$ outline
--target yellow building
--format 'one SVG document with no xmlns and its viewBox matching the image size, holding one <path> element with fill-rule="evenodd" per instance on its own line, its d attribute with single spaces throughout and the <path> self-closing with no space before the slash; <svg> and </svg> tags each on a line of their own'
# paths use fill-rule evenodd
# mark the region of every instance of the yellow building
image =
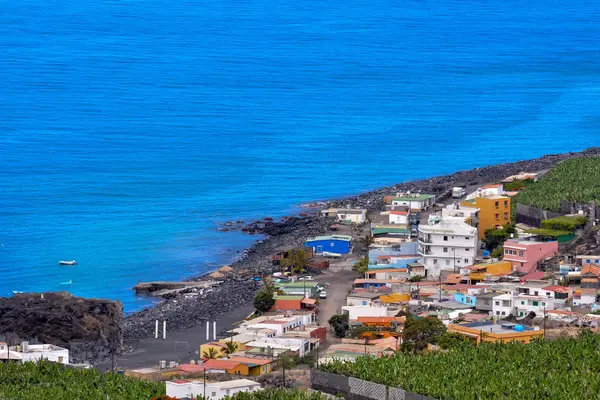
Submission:
<svg viewBox="0 0 600 400">
<path fill-rule="evenodd" d="M 448 332 L 454 332 L 464 335 L 468 337 L 478 344 L 482 342 L 500 342 L 507 343 L 513 341 L 527 343 L 536 338 L 541 338 L 544 334 L 544 330 L 540 329 L 537 330 L 533 328 L 525 326 L 509 323 L 499 323 L 496 321 L 485 321 L 481 322 L 475 322 L 464 324 L 450 324 L 448 327 Z"/>
<path fill-rule="evenodd" d="M 469 279 L 471 283 L 483 281 L 487 275 L 494 276 L 501 276 L 509 274 L 513 272 L 512 263 L 508 261 L 498 261 L 500 262 L 478 264 L 468 268 L 470 271 L 469 275 Z"/>
<path fill-rule="evenodd" d="M 511 223 L 511 198 L 504 196 L 490 196 L 488 197 L 477 197 L 472 200 L 474 201 L 465 201 L 460 204 L 466 207 L 475 207 L 479 209 L 478 233 L 479 239 L 483 238 L 486 230 L 500 228 Z"/>
<path fill-rule="evenodd" d="M 209 343 L 202 344 L 200 347 L 200 357 L 204 357 L 204 354 L 210 354 L 211 349 L 213 349 L 216 356 L 213 358 L 218 358 L 227 357 L 226 353 L 225 352 L 226 347 L 225 343 L 215 342 L 207 342 Z"/>
</svg>

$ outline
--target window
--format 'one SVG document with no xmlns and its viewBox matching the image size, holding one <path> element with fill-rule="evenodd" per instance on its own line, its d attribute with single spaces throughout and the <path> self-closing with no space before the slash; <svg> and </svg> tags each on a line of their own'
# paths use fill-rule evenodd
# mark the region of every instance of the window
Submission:
<svg viewBox="0 0 600 400">
<path fill-rule="evenodd" d="M 504 218 L 505 220 L 508 219 L 508 214 L 506 211 L 504 214 Z"/>
<path fill-rule="evenodd" d="M 335 245 L 334 241 L 333 243 L 332 241 L 330 244 L 331 247 L 334 247 Z"/>
<path fill-rule="evenodd" d="M 498 306 L 500 305 L 500 302 L 499 301 L 495 301 L 495 305 Z"/>
<path fill-rule="evenodd" d="M 590 264 L 591 260 L 590 261 L 589 259 L 585 261 L 587 262 L 585 263 Z"/>
<path fill-rule="evenodd" d="M 498 213 L 495 214 L 495 218 L 498 222 L 500 214 Z"/>
<path fill-rule="evenodd" d="M 470 262 L 469 261 L 469 259 L 465 258 L 464 261 L 466 263 Z"/>
<path fill-rule="evenodd" d="M 500 315 L 500 312 L 498 311 L 496 311 L 496 315 Z"/>
<path fill-rule="evenodd" d="M 450 264 L 450 260 L 445 260 L 446 265 L 449 266 Z"/>
<path fill-rule="evenodd" d="M 367 305 L 367 301 L 362 301 L 362 305 L 365 306 Z"/>
<path fill-rule="evenodd" d="M 443 250 L 443 252 L 447 253 L 448 252 L 448 248 L 446 247 L 444 247 Z"/>
<path fill-rule="evenodd" d="M 469 237 L 465 237 L 465 240 L 469 240 L 470 238 Z"/>
<path fill-rule="evenodd" d="M 538 291 L 534 291 L 534 295 L 537 296 L 539 295 L 539 292 Z"/>
<path fill-rule="evenodd" d="M 444 236 L 443 239 L 443 241 L 448 241 L 448 236 Z"/>
<path fill-rule="evenodd" d="M 496 208 L 497 207 L 499 207 L 499 203 L 497 200 L 495 203 Z"/>
<path fill-rule="evenodd" d="M 433 259 L 433 264 L 437 264 L 438 262 L 438 260 L 437 259 Z"/>
<path fill-rule="evenodd" d="M 519 316 L 522 317 L 523 316 L 523 312 L 519 312 Z"/>
<path fill-rule="evenodd" d="M 460 259 L 455 262 L 458 264 L 460 264 Z"/>
<path fill-rule="evenodd" d="M 525 305 L 525 301 L 521 301 L 521 305 Z"/>
<path fill-rule="evenodd" d="M 538 301 L 533 301 L 532 304 L 533 302 L 533 306 L 538 306 Z"/>
<path fill-rule="evenodd" d="M 542 302 L 541 305 L 544 306 L 546 305 L 545 302 Z"/>
<path fill-rule="evenodd" d="M 519 255 L 520 257 L 524 257 L 524 251 L 519 251 Z"/>
<path fill-rule="evenodd" d="M 226 395 L 229 395 L 230 394 L 230 390 L 228 388 L 226 391 Z"/>
<path fill-rule="evenodd" d="M 504 315 L 502 316 L 506 315 L 504 311 L 503 312 L 502 310 L 501 315 Z"/>
<path fill-rule="evenodd" d="M 507 207 L 508 207 L 508 202 L 506 199 L 504 202 L 504 206 Z"/>
<path fill-rule="evenodd" d="M 215 397 L 216 397 L 216 392 L 212 392 L 212 396 Z"/>
<path fill-rule="evenodd" d="M 508 255 L 510 254 L 510 251 L 507 249 L 505 249 L 504 252 L 507 256 Z"/>
</svg>

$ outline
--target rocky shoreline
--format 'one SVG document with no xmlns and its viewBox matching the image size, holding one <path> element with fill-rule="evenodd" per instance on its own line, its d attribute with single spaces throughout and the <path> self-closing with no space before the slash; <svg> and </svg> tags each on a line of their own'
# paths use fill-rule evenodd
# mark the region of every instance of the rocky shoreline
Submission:
<svg viewBox="0 0 600 400">
<path fill-rule="evenodd" d="M 269 218 L 251 224 L 244 232 L 265 234 L 267 238 L 259 241 L 253 246 L 243 252 L 238 260 L 232 264 L 233 271 L 224 276 L 221 284 L 196 296 L 182 294 L 162 302 L 153 307 L 133 314 L 125 318 L 123 329 L 126 344 L 134 346 L 136 340 L 152 337 L 155 319 L 166 320 L 172 332 L 200 325 L 205 321 L 217 319 L 221 315 L 251 302 L 260 285 L 251 278 L 273 272 L 270 256 L 281 250 L 302 244 L 307 237 L 327 232 L 329 221 L 316 215 L 286 218 L 280 222 L 273 221 Z M 366 208 L 371 212 L 382 208 L 384 196 L 407 190 L 418 192 L 435 194 L 441 200 L 450 196 L 452 187 L 483 184 L 500 180 L 508 176 L 520 173 L 546 170 L 567 159 L 585 157 L 600 156 L 600 148 L 596 147 L 579 152 L 549 155 L 534 159 L 496 165 L 458 172 L 448 175 L 402 183 L 342 199 L 315 203 L 323 207 L 355 207 Z M 191 280 L 202 280 L 211 279 L 207 274 Z"/>
</svg>

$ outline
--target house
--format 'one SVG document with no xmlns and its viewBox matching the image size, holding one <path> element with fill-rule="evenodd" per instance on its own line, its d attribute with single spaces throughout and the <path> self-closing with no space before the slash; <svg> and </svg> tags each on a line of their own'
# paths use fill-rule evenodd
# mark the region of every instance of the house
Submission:
<svg viewBox="0 0 600 400">
<path fill-rule="evenodd" d="M 333 217 L 337 219 L 337 221 L 349 223 L 362 224 L 366 222 L 367 210 L 365 209 L 338 208 L 337 208 L 332 208 L 321 211 L 321 215 L 328 217 Z"/>
<path fill-rule="evenodd" d="M 600 256 L 596 255 L 581 255 L 576 257 L 577 259 L 581 260 L 582 267 L 584 267 L 587 265 L 595 265 L 599 267 L 600 267 Z"/>
<path fill-rule="evenodd" d="M 378 268 L 376 269 L 369 269 L 365 274 L 366 278 L 369 279 L 397 280 L 411 278 L 407 268 Z"/>
<path fill-rule="evenodd" d="M 400 287 L 406 283 L 406 279 L 355 279 L 352 286 L 356 289 L 360 288 L 371 289 L 387 287 L 393 290 Z"/>
<path fill-rule="evenodd" d="M 201 365 L 208 370 L 223 371 L 232 375 L 255 376 L 263 375 L 272 371 L 273 363 L 273 359 L 263 359 L 234 356 L 229 359 L 209 359 Z"/>
<path fill-rule="evenodd" d="M 539 262 L 547 258 L 553 257 L 558 251 L 558 241 L 545 242 L 537 240 L 536 236 L 507 240 L 504 245 L 504 260 L 512 263 L 514 271 L 525 274 L 536 271 Z"/>
<path fill-rule="evenodd" d="M 551 310 L 555 308 L 554 303 L 554 297 L 541 296 L 537 296 L 524 294 L 519 294 L 514 297 L 514 301 L 516 310 L 516 317 L 523 317 L 527 316 L 530 312 L 534 312 L 538 316 L 543 316 L 546 310 Z"/>
<path fill-rule="evenodd" d="M 492 184 L 484 186 L 478 189 L 478 196 L 486 197 L 495 196 L 500 196 L 504 194 L 504 189 L 503 184 L 499 183 L 501 184 Z"/>
<path fill-rule="evenodd" d="M 451 204 L 442 209 L 441 217 L 447 217 L 462 218 L 467 224 L 477 228 L 479 223 L 479 209 L 471 206 L 467 206 L 458 203 L 454 204 Z"/>
<path fill-rule="evenodd" d="M 351 320 L 350 324 L 354 327 L 360 326 L 376 328 L 380 330 L 386 330 L 390 332 L 394 332 L 398 331 L 405 322 L 407 317 L 398 317 L 390 316 L 388 317 L 359 317 L 355 320 Z"/>
<path fill-rule="evenodd" d="M 456 271 L 465 266 L 472 265 L 474 262 L 479 244 L 477 236 L 477 229 L 467 224 L 460 219 L 447 217 L 430 219 L 428 224 L 419 226 L 419 233 L 418 237 L 419 247 L 419 253 L 421 256 L 421 263 L 425 266 L 426 276 L 431 277 L 435 277 L 440 275 L 441 271 Z"/>
<path fill-rule="evenodd" d="M 22 361 L 22 355 L 20 352 L 14 351 L 9 349 L 9 347 L 6 342 L 0 342 L 0 361 L 6 362 L 9 361 Z"/>
<path fill-rule="evenodd" d="M 371 224 L 371 235 L 375 238 L 388 238 L 409 239 L 412 234 L 412 230 L 407 227 L 402 225 L 376 224 Z"/>
<path fill-rule="evenodd" d="M 215 354 L 217 358 L 225 357 L 228 355 L 225 353 L 226 345 L 224 342 L 210 342 L 203 344 L 201 344 L 200 349 L 200 357 L 205 357 L 205 353 L 207 355 L 211 354 L 211 350 Z"/>
<path fill-rule="evenodd" d="M 298 282 L 283 282 L 275 284 L 275 288 L 280 292 L 285 295 L 300 295 L 304 297 L 316 297 L 318 294 L 318 282 L 312 281 L 302 281 Z"/>
<path fill-rule="evenodd" d="M 477 264 L 473 266 L 466 268 L 470 271 L 469 274 L 469 280 L 472 282 L 480 282 L 484 280 L 488 276 L 501 276 L 511 274 L 513 271 L 513 266 L 511 262 L 507 261 L 500 261 L 498 262 Z"/>
<path fill-rule="evenodd" d="M 360 292 L 356 293 L 352 293 L 347 296 L 346 303 L 347 306 L 370 306 L 376 302 L 382 294 L 381 293 L 367 292 Z"/>
<path fill-rule="evenodd" d="M 329 235 L 327 236 L 320 236 L 308 239 L 304 245 L 307 247 L 312 248 L 315 254 L 324 255 L 332 254 L 335 255 L 341 255 L 350 253 L 352 246 L 352 237 L 345 235 Z"/>
<path fill-rule="evenodd" d="M 547 286 L 542 288 L 545 292 L 553 294 L 554 299 L 555 303 L 555 307 L 565 306 L 567 302 L 573 295 L 573 289 L 570 287 L 555 285 Z"/>
<path fill-rule="evenodd" d="M 357 317 L 383 317 L 392 316 L 396 314 L 397 310 L 389 312 L 386 306 L 373 306 L 342 306 L 342 312 L 348 314 L 349 320 L 354 320 L 359 318 Z M 391 313 L 392 315 L 388 315 Z"/>
<path fill-rule="evenodd" d="M 454 296 L 454 301 L 463 304 L 473 307 L 475 307 L 476 303 L 476 296 L 471 296 L 467 294 L 461 293 L 455 293 Z"/>
<path fill-rule="evenodd" d="M 302 357 L 311 351 L 315 350 L 319 346 L 320 340 L 308 337 L 288 336 L 291 331 L 282 336 L 271 338 L 265 338 L 248 343 L 248 345 L 251 349 L 247 354 L 253 354 L 252 349 L 257 349 L 261 355 L 270 356 L 272 355 L 267 353 L 267 349 L 270 349 L 275 352 L 275 356 L 285 353 L 296 355 Z"/>
<path fill-rule="evenodd" d="M 411 263 L 407 264 L 411 276 L 425 276 L 425 266 L 422 264 L 418 262 L 413 262 L 415 263 Z"/>
<path fill-rule="evenodd" d="M 369 249 L 368 254 L 369 264 L 375 264 L 380 256 L 395 256 L 393 257 L 412 256 L 418 259 L 418 243 L 415 241 L 404 241 L 399 243 L 391 245 L 375 244 L 371 245 Z"/>
<path fill-rule="evenodd" d="M 275 301 L 273 308 L 272 306 L 272 311 L 282 311 L 297 310 L 295 311 L 310 309 L 314 309 L 316 306 L 316 300 L 311 298 L 305 297 L 302 295 L 277 295 L 274 297 Z"/>
<path fill-rule="evenodd" d="M 512 294 L 496 294 L 492 299 L 492 315 L 497 318 L 504 318 L 510 315 L 515 315 L 514 310 L 515 306 L 513 296 Z"/>
<path fill-rule="evenodd" d="M 237 393 L 242 392 L 251 392 L 261 390 L 260 383 L 246 379 L 238 379 L 234 380 L 221 382 L 205 382 L 202 380 L 175 380 L 166 382 L 166 392 L 167 396 L 179 399 L 194 399 L 199 396 L 206 396 L 206 400 L 220 400 L 228 396 L 232 396 Z"/>
<path fill-rule="evenodd" d="M 394 210 L 390 210 L 389 213 L 388 217 L 389 224 L 394 225 L 398 225 L 409 226 L 410 224 L 409 217 L 410 211 Z"/>
<path fill-rule="evenodd" d="M 392 208 L 393 210 L 397 207 L 408 207 L 412 210 L 418 212 L 426 210 L 433 206 L 435 203 L 435 195 L 424 194 L 416 193 L 397 193 L 396 197 L 393 198 L 391 202 Z"/>
<path fill-rule="evenodd" d="M 597 301 L 597 289 L 580 289 L 575 291 L 573 298 L 573 306 L 589 306 L 595 304 Z"/>
<path fill-rule="evenodd" d="M 486 230 L 501 228 L 511 222 L 511 198 L 504 196 L 495 196 L 483 197 L 479 196 L 469 201 L 460 202 L 460 206 L 476 208 L 479 209 L 478 226 L 478 231 L 479 239 L 483 239 Z"/>
<path fill-rule="evenodd" d="M 493 298 L 501 294 L 496 292 L 490 292 L 477 295 L 476 297 L 475 310 L 491 313 L 493 312 Z"/>
<path fill-rule="evenodd" d="M 16 356 L 19 355 L 21 362 L 36 362 L 42 359 L 62 364 L 69 364 L 69 350 L 61 347 L 49 344 L 30 344 L 27 342 L 23 342 L 19 345 L 10 347 L 11 353 Z"/>
<path fill-rule="evenodd" d="M 533 339 L 542 337 L 545 334 L 543 330 L 515 324 L 497 321 L 484 321 L 480 322 L 474 322 L 463 324 L 450 324 L 447 331 L 461 334 L 471 339 L 478 344 L 482 342 L 501 342 L 506 343 L 513 341 L 528 343 Z"/>
<path fill-rule="evenodd" d="M 316 323 L 316 314 L 313 312 L 307 312 L 303 314 L 287 316 L 283 315 L 265 316 L 258 317 L 248 321 L 243 322 L 238 328 L 233 329 L 234 332 L 243 334 L 245 333 L 258 331 L 262 329 L 272 330 L 273 332 L 268 335 L 262 335 L 273 337 L 280 336 L 289 331 L 297 329 L 303 326 Z"/>
</svg>

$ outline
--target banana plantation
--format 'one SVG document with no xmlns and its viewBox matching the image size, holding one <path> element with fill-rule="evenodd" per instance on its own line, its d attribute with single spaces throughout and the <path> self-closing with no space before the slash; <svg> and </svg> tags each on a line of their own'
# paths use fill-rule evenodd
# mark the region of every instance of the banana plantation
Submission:
<svg viewBox="0 0 600 400">
<path fill-rule="evenodd" d="M 400 353 L 388 358 L 362 357 L 351 363 L 335 362 L 321 366 L 324 371 L 378 383 L 443 400 L 494 400 L 551 399 L 555 400 L 596 399 L 600 391 L 600 336 L 584 330 L 578 337 L 545 341 L 541 340 L 526 344 L 512 342 L 507 344 L 495 343 L 484 343 L 477 347 L 465 346 L 451 350 L 447 353 L 437 352 L 421 355 Z"/>
</svg>

